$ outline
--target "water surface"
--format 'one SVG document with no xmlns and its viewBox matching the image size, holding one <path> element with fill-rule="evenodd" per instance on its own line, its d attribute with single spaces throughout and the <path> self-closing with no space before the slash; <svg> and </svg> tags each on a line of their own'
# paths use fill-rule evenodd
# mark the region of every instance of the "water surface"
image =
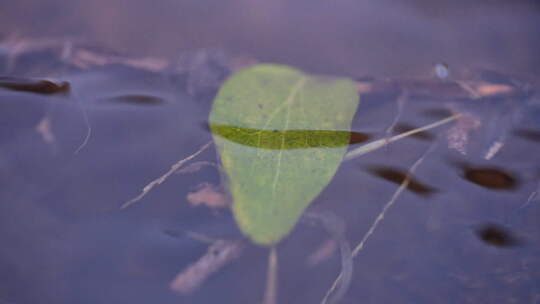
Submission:
<svg viewBox="0 0 540 304">
<path fill-rule="evenodd" d="M 211 245 L 200 238 L 237 241 L 242 238 L 228 209 L 190 204 L 189 196 L 207 185 L 219 190 L 221 174 L 214 165 L 203 165 L 182 174 L 173 174 L 130 208 L 120 210 L 120 206 L 140 193 L 143 187 L 212 139 L 205 126 L 216 89 L 235 68 L 257 60 L 290 64 L 307 70 L 358 78 L 362 99 L 351 130 L 358 136 L 349 149 L 359 146 L 368 138 L 376 140 L 429 124 L 453 113 L 462 113 L 462 120 L 397 141 L 377 151 L 343 163 L 333 180 L 313 204 L 316 210 L 332 213 L 344 223 L 346 239 L 353 247 L 358 244 L 417 159 L 432 149 L 414 173 L 414 180 L 393 205 L 354 261 L 355 269 L 350 288 L 340 303 L 534 303 L 540 301 L 540 248 L 538 244 L 540 209 L 539 145 L 540 115 L 536 49 L 537 8 L 525 2 L 516 5 L 515 13 L 497 6 L 464 12 L 453 6 L 446 14 L 431 6 L 339 3 L 334 11 L 315 1 L 312 16 L 303 5 L 279 1 L 265 8 L 275 13 L 258 17 L 262 8 L 234 2 L 242 11 L 216 4 L 207 14 L 221 17 L 204 25 L 186 14 L 202 15 L 203 8 L 196 5 L 161 3 L 159 7 L 180 7 L 186 11 L 163 10 L 162 20 L 154 10 L 132 29 L 123 25 L 104 35 L 124 20 L 143 15 L 145 4 L 139 3 L 122 12 L 118 0 L 110 5 L 119 16 L 92 23 L 97 14 L 77 9 L 92 4 L 63 4 L 66 8 L 88 18 L 85 26 L 68 18 L 58 24 L 78 24 L 70 30 L 94 38 L 93 43 L 31 36 L 40 31 L 34 24 L 21 27 L 30 38 L 15 38 L 19 8 L 14 3 L 0 54 L 0 223 L 2 284 L 0 300 L 10 303 L 247 303 L 259 303 L 263 294 L 268 250 L 246 243 L 237 259 L 232 258 L 189 294 L 179 294 L 169 288 L 176 275 L 201 259 Z M 340 256 L 334 247 L 316 263 L 311 257 L 333 238 L 322 226 L 301 221 L 291 235 L 279 244 L 279 303 L 319 303 L 340 270 Z M 449 79 L 438 79 L 431 70 L 438 61 L 449 61 Z M 216 152 L 211 146 L 193 161 L 217 162 Z M 135 35 L 131 32 L 148 33 L 151 22 L 165 30 L 158 35 Z M 453 80 L 484 85 L 467 90 Z M 42 30 L 52 36 L 66 33 L 51 26 Z M 14 53 L 14 41 L 25 41 L 25 46 Z M 270 17 L 285 12 L 281 24 Z M 62 2 L 51 1 L 58 9 Z M 467 49 L 462 43 L 473 40 Z"/>
</svg>

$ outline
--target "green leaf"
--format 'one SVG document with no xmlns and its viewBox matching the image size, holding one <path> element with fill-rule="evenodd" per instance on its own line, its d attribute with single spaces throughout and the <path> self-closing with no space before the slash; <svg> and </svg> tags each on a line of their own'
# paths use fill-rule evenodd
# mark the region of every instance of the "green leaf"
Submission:
<svg viewBox="0 0 540 304">
<path fill-rule="evenodd" d="M 228 177 L 229 189 L 233 199 L 233 212 L 240 229 L 256 243 L 262 245 L 271 245 L 277 243 L 290 232 L 306 208 L 331 180 L 342 160 L 350 140 L 350 125 L 358 104 L 358 97 L 355 83 L 349 79 L 312 76 L 286 66 L 265 64 L 256 66 L 240 71 L 227 80 L 216 96 L 209 120 L 214 139 L 220 155 L 222 165 Z"/>
</svg>

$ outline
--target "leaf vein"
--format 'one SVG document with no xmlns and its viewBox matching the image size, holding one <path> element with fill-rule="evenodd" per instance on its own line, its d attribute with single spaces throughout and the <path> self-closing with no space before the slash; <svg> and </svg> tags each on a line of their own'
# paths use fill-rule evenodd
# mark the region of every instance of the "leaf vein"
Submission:
<svg viewBox="0 0 540 304">
<path fill-rule="evenodd" d="M 277 158 L 276 175 L 275 173 L 272 189 L 272 195 L 275 199 L 276 194 L 277 182 L 278 182 L 281 169 L 281 162 L 285 144 L 286 131 L 287 131 L 289 127 L 290 115 L 290 108 L 295 98 L 298 91 L 302 88 L 305 83 L 306 79 L 302 76 L 297 82 L 292 89 L 284 104 L 287 104 L 287 113 L 283 135 L 281 139 L 281 148 L 279 151 Z"/>
</svg>

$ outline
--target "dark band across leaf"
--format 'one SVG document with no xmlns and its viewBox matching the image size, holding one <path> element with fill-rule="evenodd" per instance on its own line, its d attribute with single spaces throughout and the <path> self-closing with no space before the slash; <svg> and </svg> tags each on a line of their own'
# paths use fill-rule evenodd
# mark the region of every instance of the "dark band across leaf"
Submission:
<svg viewBox="0 0 540 304">
<path fill-rule="evenodd" d="M 213 133 L 234 142 L 244 145 L 264 149 L 299 149 L 327 147 L 329 148 L 340 147 L 367 141 L 371 136 L 359 132 L 326 130 L 264 130 L 218 124 L 212 124 L 211 127 Z"/>
</svg>

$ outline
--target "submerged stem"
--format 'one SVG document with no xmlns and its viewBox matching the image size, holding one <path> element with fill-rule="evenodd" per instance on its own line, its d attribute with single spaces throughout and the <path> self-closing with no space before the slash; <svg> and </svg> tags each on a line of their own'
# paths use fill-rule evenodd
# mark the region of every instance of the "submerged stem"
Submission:
<svg viewBox="0 0 540 304">
<path fill-rule="evenodd" d="M 277 250 L 275 246 L 272 246 L 270 250 L 268 261 L 268 267 L 267 274 L 266 287 L 263 302 L 263 304 L 277 304 L 278 282 L 278 263 Z"/>
<path fill-rule="evenodd" d="M 343 297 L 349 288 L 352 278 L 354 269 L 353 264 L 353 259 L 351 247 L 345 236 L 345 223 L 343 219 L 332 213 L 326 212 L 322 213 L 308 213 L 307 216 L 318 220 L 335 241 L 339 244 L 341 257 L 341 270 L 338 279 L 333 287 L 333 292 L 327 293 L 322 301 L 323 304 L 337 304 Z"/>
</svg>

